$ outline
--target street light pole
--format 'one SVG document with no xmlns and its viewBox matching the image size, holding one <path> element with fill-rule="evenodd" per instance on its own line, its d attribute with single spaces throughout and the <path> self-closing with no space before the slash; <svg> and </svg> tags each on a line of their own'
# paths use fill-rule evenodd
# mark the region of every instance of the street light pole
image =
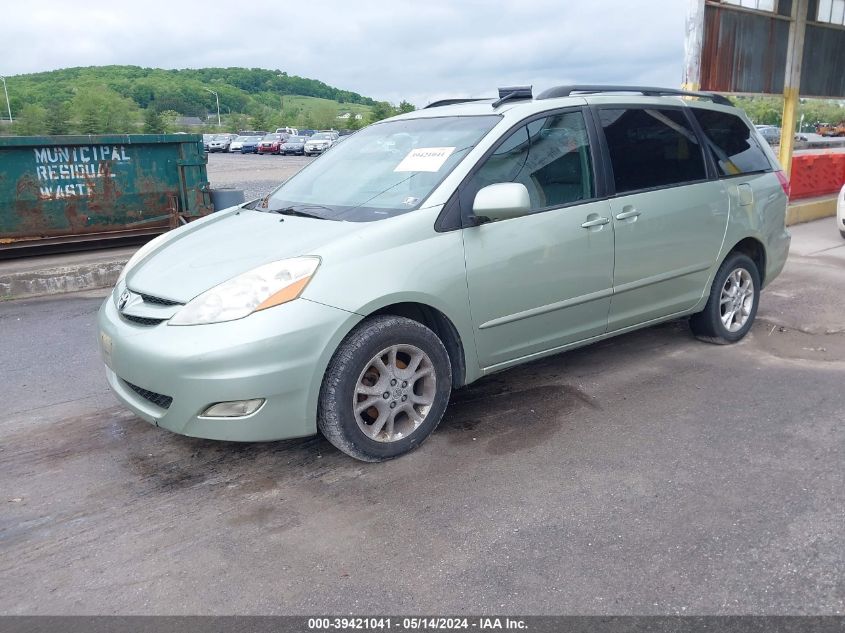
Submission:
<svg viewBox="0 0 845 633">
<path fill-rule="evenodd" d="M 12 117 L 9 100 L 5 77 L 0 76 L 0 80 L 2 80 L 4 88 L 4 92 L 6 101 L 8 114 L 10 123 L 12 122 Z"/>
<path fill-rule="evenodd" d="M 221 125 L 220 106 L 218 93 L 214 91 L 207 88 L 203 89 L 215 95 L 217 108 L 218 127 L 222 126 Z"/>
</svg>

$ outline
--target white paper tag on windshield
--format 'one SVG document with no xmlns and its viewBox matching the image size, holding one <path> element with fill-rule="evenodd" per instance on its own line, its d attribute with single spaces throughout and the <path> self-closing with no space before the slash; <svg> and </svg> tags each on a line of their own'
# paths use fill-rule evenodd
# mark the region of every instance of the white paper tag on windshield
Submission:
<svg viewBox="0 0 845 633">
<path fill-rule="evenodd" d="M 456 147 L 430 147 L 426 148 L 417 148 L 410 151 L 397 166 L 393 172 L 409 172 L 413 171 L 422 172 L 435 172 L 439 170 L 448 158 L 454 151 Z"/>
</svg>

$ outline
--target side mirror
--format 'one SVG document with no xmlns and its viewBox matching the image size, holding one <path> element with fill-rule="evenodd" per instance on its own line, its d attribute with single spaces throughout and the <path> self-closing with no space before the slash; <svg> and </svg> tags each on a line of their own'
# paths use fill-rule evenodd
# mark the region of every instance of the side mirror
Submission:
<svg viewBox="0 0 845 633">
<path fill-rule="evenodd" d="M 531 205 L 528 191 L 524 184 L 508 182 L 510 183 L 498 183 L 487 186 L 478 191 L 475 197 L 472 210 L 474 215 L 478 218 L 487 218 L 492 221 L 516 218 L 530 213 Z"/>
</svg>

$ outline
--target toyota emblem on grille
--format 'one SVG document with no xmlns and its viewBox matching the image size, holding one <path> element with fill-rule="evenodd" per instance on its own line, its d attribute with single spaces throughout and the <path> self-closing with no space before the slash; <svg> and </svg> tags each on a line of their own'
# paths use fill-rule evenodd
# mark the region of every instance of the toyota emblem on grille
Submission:
<svg viewBox="0 0 845 633">
<path fill-rule="evenodd" d="M 131 297 L 131 292 L 128 290 L 124 290 L 120 297 L 118 301 L 118 310 L 122 311 Z"/>
</svg>

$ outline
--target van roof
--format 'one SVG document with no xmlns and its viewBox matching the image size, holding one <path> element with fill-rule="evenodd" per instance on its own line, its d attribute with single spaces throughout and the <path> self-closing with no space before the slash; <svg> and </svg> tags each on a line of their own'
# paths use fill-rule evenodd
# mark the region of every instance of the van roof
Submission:
<svg viewBox="0 0 845 633">
<path fill-rule="evenodd" d="M 715 105 L 717 109 L 736 107 L 728 98 L 720 94 L 658 87 L 606 85 L 569 85 L 550 88 L 533 97 L 531 87 L 499 88 L 499 98 L 454 98 L 435 101 L 424 108 L 395 118 L 415 118 L 449 116 L 473 116 L 489 114 L 502 114 L 515 109 L 531 111 L 543 111 L 555 106 L 582 105 L 593 103 L 667 104 L 688 106 L 702 104 Z M 689 98 L 696 98 L 697 102 L 691 102 Z"/>
</svg>

